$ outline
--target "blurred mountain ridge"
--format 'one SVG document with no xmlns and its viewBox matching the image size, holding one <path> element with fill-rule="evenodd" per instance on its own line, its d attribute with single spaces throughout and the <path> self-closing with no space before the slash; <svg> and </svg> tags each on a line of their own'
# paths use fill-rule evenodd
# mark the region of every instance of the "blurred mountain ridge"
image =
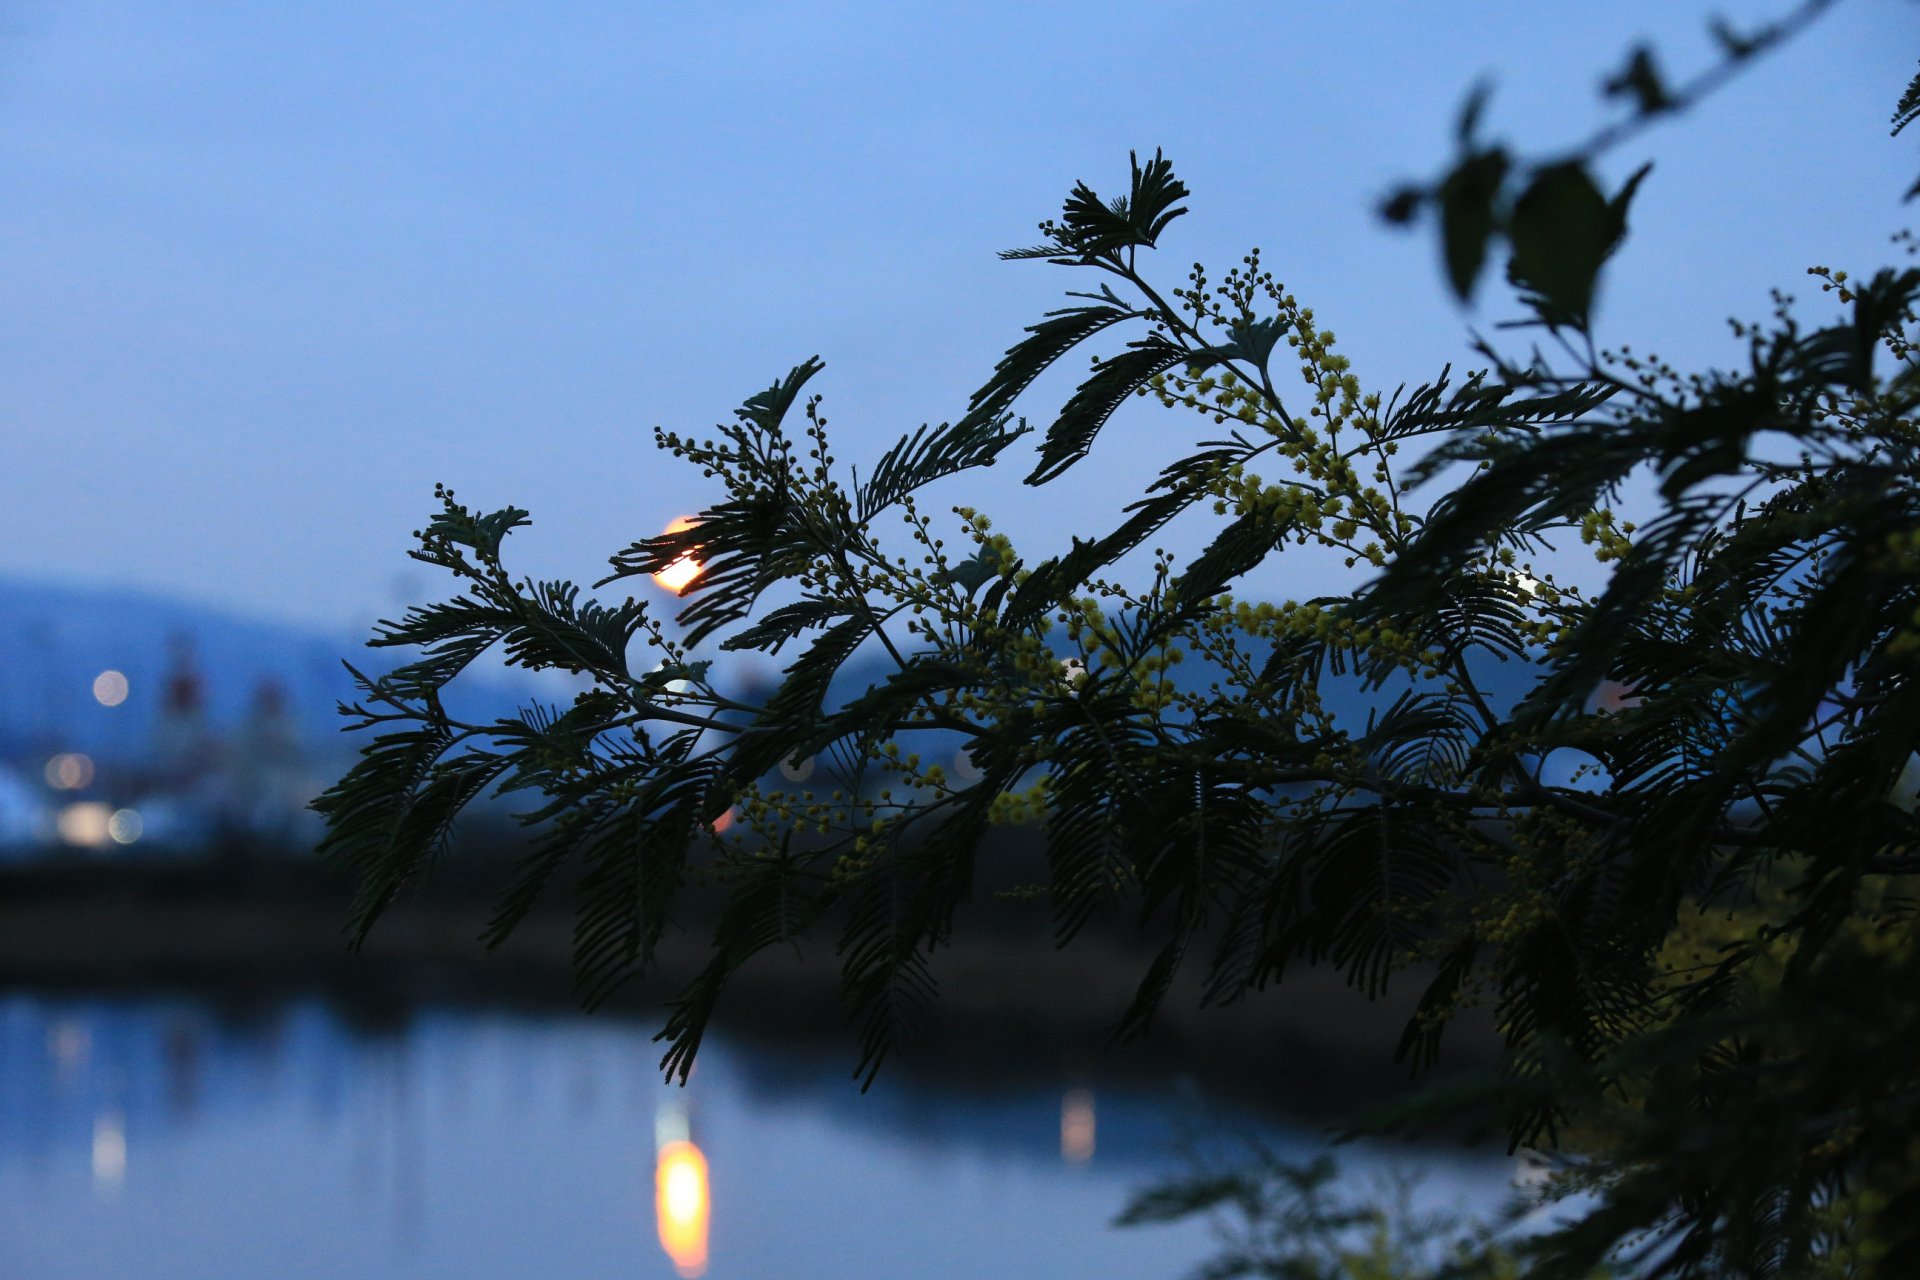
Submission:
<svg viewBox="0 0 1920 1280">
<path fill-rule="evenodd" d="M 363 643 L 369 629 L 343 626 L 333 633 L 297 624 L 243 617 L 216 607 L 136 588 L 57 584 L 0 576 L 0 755 L 15 756 L 46 750 L 75 751 L 108 758 L 141 756 L 160 732 L 168 694 L 198 697 L 205 722 L 216 731 L 234 729 L 268 699 L 282 706 L 290 729 L 306 750 L 323 755 L 348 754 L 359 745 L 336 708 L 356 695 L 346 661 L 363 670 L 383 671 L 405 658 L 398 652 L 370 650 Z M 571 694 L 504 667 L 467 682 L 463 692 L 476 715 L 505 716 L 529 701 Z M 110 671 L 125 676 L 124 699 L 106 706 L 95 693 L 95 681 Z M 184 678 L 196 682 L 191 690 L 176 683 Z"/>
</svg>

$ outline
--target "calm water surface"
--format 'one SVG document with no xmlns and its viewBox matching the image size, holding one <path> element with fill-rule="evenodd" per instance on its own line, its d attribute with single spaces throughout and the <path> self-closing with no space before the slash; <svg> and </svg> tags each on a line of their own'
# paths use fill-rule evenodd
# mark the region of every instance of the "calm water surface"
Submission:
<svg viewBox="0 0 1920 1280">
<path fill-rule="evenodd" d="M 1197 1124 L 1263 1135 L 1305 1157 L 1320 1146 L 1311 1134 L 1202 1108 L 1178 1089 L 1127 1092 L 1067 1083 L 959 1090 L 922 1085 L 896 1073 L 863 1097 L 846 1080 L 847 1061 L 710 1042 L 688 1089 L 662 1086 L 649 1026 L 603 1018 L 442 1010 L 369 1031 L 320 1003 L 291 1003 L 237 1018 L 194 1000 L 83 1000 L 0 993 L 0 1273 L 12 1280 L 90 1277 L 568 1277 L 1178 1277 L 1210 1253 L 1204 1225 L 1112 1231 L 1107 1225 L 1132 1191 L 1184 1168 L 1172 1145 Z M 1419 1158 L 1426 1198 L 1489 1207 L 1508 1185 L 1504 1160 Z M 1409 1157 L 1357 1152 L 1343 1162 L 1361 1177 Z"/>
</svg>

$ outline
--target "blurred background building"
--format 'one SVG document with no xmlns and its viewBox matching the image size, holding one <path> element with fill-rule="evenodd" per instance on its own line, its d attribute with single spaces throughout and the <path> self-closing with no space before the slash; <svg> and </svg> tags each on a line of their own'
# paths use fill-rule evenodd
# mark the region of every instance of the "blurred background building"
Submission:
<svg viewBox="0 0 1920 1280">
<path fill-rule="evenodd" d="M 54 587 L 0 580 L 0 858 L 11 861 L 60 856 L 182 856 L 237 842 L 259 852 L 302 853 L 311 849 L 320 828 L 308 805 L 345 766 L 357 743 L 343 733 L 338 705 L 355 693 L 341 658 L 355 654 L 362 636 L 328 635 L 243 620 L 194 605 L 119 590 Z M 483 680 L 471 696 L 485 716 L 508 714 L 533 691 L 505 680 L 490 689 Z"/>
</svg>

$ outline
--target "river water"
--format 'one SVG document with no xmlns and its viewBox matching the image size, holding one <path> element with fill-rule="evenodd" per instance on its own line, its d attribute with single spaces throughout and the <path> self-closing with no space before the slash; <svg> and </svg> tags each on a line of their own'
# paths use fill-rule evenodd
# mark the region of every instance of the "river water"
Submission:
<svg viewBox="0 0 1920 1280">
<path fill-rule="evenodd" d="M 1312 1131 L 1204 1104 L 1180 1086 L 1116 1088 L 1083 1080 L 935 1085 L 890 1072 L 865 1096 L 849 1084 L 845 1057 L 710 1041 L 688 1088 L 663 1086 L 648 1025 L 609 1018 L 443 1008 L 372 1026 L 316 1000 L 235 1009 L 192 998 L 80 998 L 31 992 L 0 994 L 0 1273 L 12 1280 L 136 1276 L 153 1280 L 282 1277 L 768 1277 L 1179 1277 L 1208 1256 L 1214 1241 L 1204 1223 L 1118 1230 L 1108 1226 L 1131 1192 L 1185 1169 L 1176 1144 L 1212 1133 L 1254 1134 L 1304 1159 L 1322 1146 Z M 1502 1158 L 1353 1151 L 1342 1162 L 1353 1177 L 1415 1167 L 1428 1202 L 1488 1209 L 1504 1194 L 1511 1168 Z"/>
</svg>

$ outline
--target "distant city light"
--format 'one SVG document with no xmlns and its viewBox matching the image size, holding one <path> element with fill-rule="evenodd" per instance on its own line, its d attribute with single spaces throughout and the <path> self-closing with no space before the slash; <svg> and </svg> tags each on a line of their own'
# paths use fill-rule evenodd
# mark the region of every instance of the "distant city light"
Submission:
<svg viewBox="0 0 1920 1280">
<path fill-rule="evenodd" d="M 1066 1091 L 1062 1100 L 1060 1128 L 1060 1146 L 1062 1158 L 1071 1163 L 1084 1163 L 1091 1159 L 1095 1151 L 1096 1139 L 1096 1121 L 1094 1097 L 1091 1091 L 1077 1088 Z"/>
<path fill-rule="evenodd" d="M 662 588 L 680 593 L 704 572 L 704 565 L 692 556 L 683 556 L 652 576 L 654 582 Z M 692 529 L 699 522 L 693 518 L 684 516 L 674 519 L 663 532 L 670 534 Z"/>
<path fill-rule="evenodd" d="M 122 672 L 110 668 L 96 676 L 92 685 L 92 692 L 97 702 L 106 707 L 117 707 L 126 700 L 129 690 L 128 680 Z"/>
<path fill-rule="evenodd" d="M 709 1206 L 709 1179 L 707 1161 L 698 1146 L 687 1140 L 670 1141 L 658 1151 L 656 1170 L 656 1212 L 660 1243 L 680 1276 L 690 1279 L 704 1274 L 708 1266 Z"/>
<path fill-rule="evenodd" d="M 716 835 L 723 833 L 733 825 L 734 819 L 734 812 L 731 808 L 716 817 L 710 825 L 711 832 Z"/>
<path fill-rule="evenodd" d="M 69 805 L 60 810 L 56 818 L 56 830 L 61 841 L 72 846 L 97 849 L 106 846 L 111 840 L 112 811 L 106 804 L 95 802 L 82 802 Z"/>
<path fill-rule="evenodd" d="M 129 845 L 139 840 L 144 832 L 144 822 L 138 811 L 131 809 L 120 809 L 113 813 L 108 822 L 108 834 L 113 841 L 122 845 Z"/>
<path fill-rule="evenodd" d="M 94 762 L 87 756 L 79 753 L 63 753 L 51 757 L 45 767 L 44 776 L 48 786 L 60 790 L 81 790 L 92 784 L 95 774 Z"/>
<path fill-rule="evenodd" d="M 123 1118 L 116 1113 L 108 1112 L 95 1118 L 91 1154 L 92 1171 L 96 1190 L 108 1191 L 117 1189 L 124 1180 L 127 1163 L 127 1148 Z"/>
</svg>

